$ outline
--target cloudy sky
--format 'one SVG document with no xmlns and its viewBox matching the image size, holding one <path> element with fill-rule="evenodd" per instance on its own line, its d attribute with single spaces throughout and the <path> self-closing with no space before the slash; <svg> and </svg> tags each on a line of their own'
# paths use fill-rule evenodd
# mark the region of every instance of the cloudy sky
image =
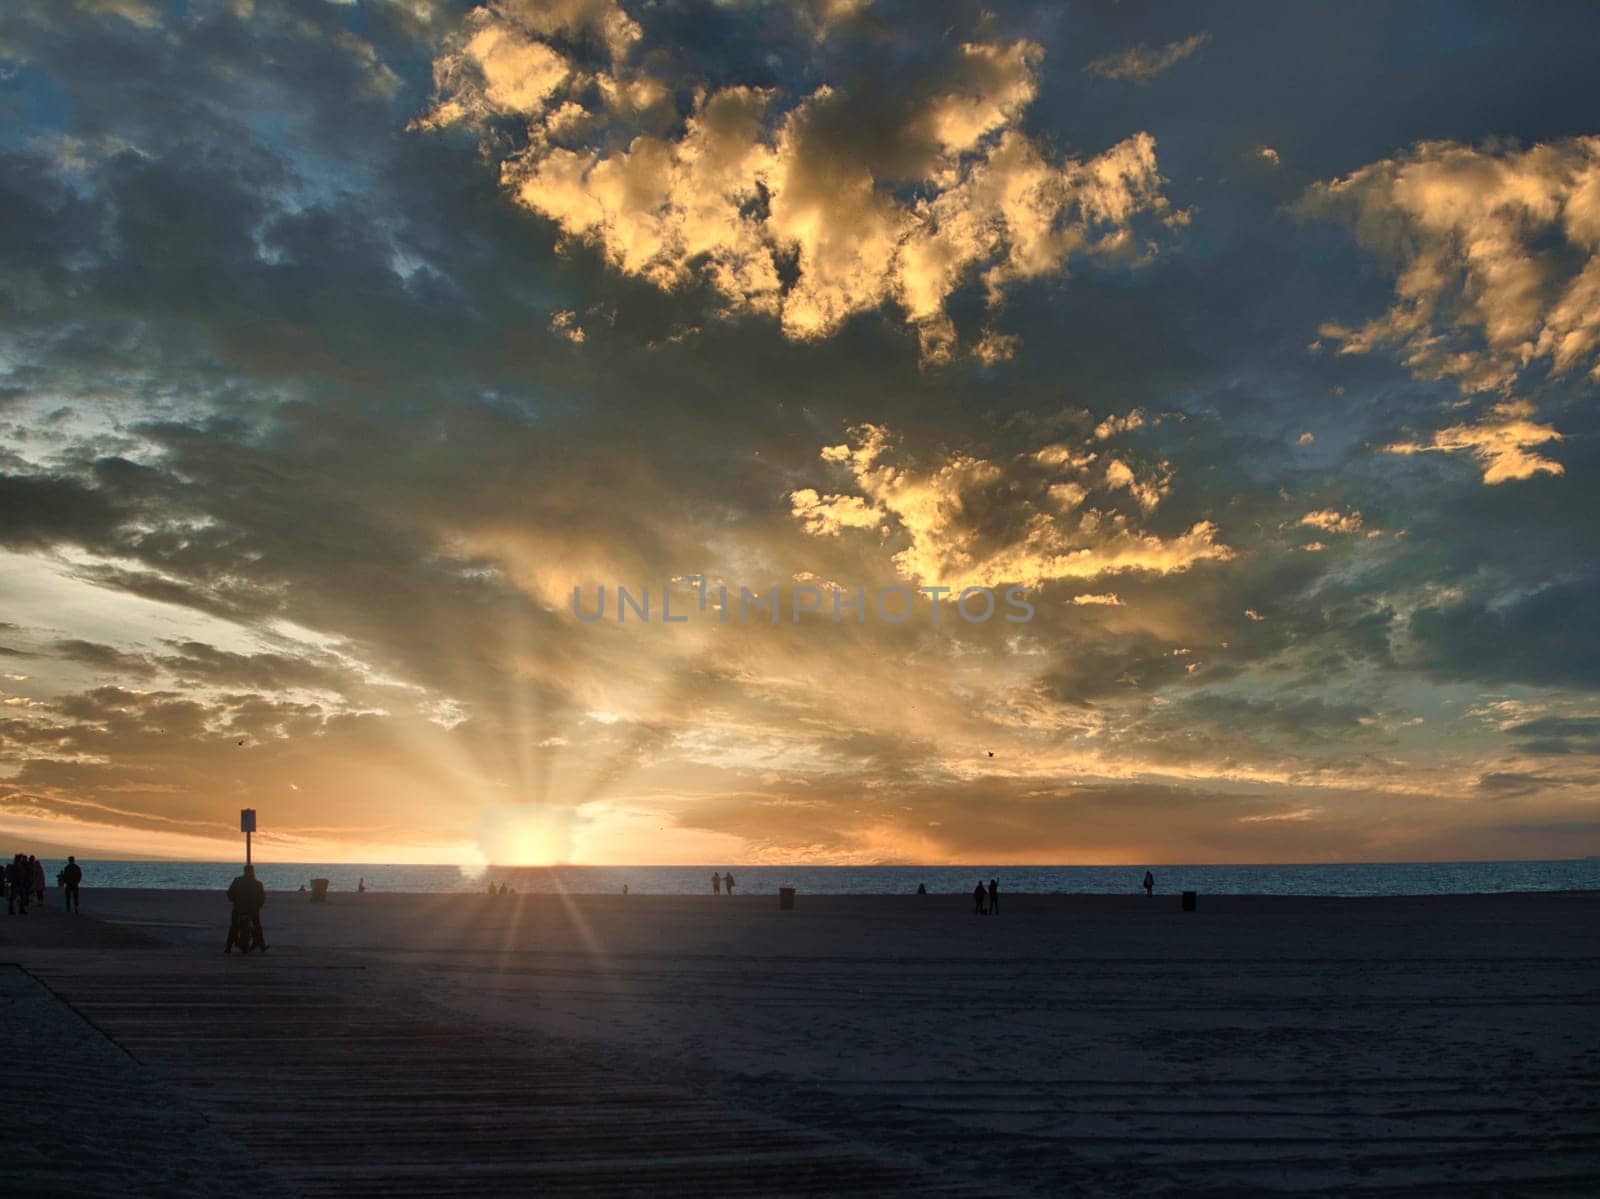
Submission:
<svg viewBox="0 0 1600 1199">
<path fill-rule="evenodd" d="M 232 856 L 240 807 L 260 810 L 263 852 L 281 858 L 475 862 L 1211 862 L 1558 857 L 1600 853 L 1600 97 L 1591 76 L 1600 20 L 1589 5 L 1244 5 L 682 0 L 54 0 L 0 11 L 0 822 L 4 842 L 99 855 Z M 961 589 L 1027 587 L 1031 621 L 961 619 Z M 780 589 L 781 618 L 720 619 L 717 588 Z M 616 620 L 616 586 L 651 597 L 651 619 Z M 868 609 L 831 611 L 832 588 Z"/>
</svg>

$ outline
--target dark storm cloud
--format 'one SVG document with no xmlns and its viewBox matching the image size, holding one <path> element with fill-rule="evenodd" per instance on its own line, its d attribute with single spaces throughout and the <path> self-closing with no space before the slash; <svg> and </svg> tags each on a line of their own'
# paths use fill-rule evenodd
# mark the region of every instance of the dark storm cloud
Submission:
<svg viewBox="0 0 1600 1199">
<path fill-rule="evenodd" d="M 274 653 L 241 654 L 227 651 L 196 641 L 167 641 L 166 645 L 176 652 L 160 657 L 161 666 L 180 678 L 225 688 L 244 688 L 271 693 L 292 688 L 326 688 L 337 692 L 351 687 L 353 682 L 348 673 L 300 658 Z"/>
<path fill-rule="evenodd" d="M 1593 615 L 1600 609 L 1600 576 L 1586 575 L 1573 581 L 1554 584 L 1497 607 L 1477 600 L 1419 609 L 1411 618 L 1409 630 L 1420 667 L 1443 677 L 1565 685 L 1590 690 L 1600 686 L 1600 624 Z"/>
<path fill-rule="evenodd" d="M 1600 717 L 1543 717 L 1513 725 L 1503 730 L 1509 735 L 1522 738 L 1518 747 L 1527 753 L 1552 755 L 1583 754 L 1600 755 Z"/>
<path fill-rule="evenodd" d="M 1550 779 L 1535 773 L 1525 772 L 1491 772 L 1483 775 L 1477 785 L 1479 790 L 1500 797 L 1513 797 L 1537 793 L 1546 789 L 1550 784 Z"/>
<path fill-rule="evenodd" d="M 50 647 L 55 656 L 99 670 L 135 677 L 147 677 L 155 674 L 155 667 L 146 655 L 129 653 L 109 645 L 76 639 L 62 639 L 53 643 Z"/>
<path fill-rule="evenodd" d="M 1202 693 L 1185 698 L 1183 708 L 1173 715 L 1180 723 L 1199 716 L 1219 726 L 1230 726 L 1316 741 L 1344 738 L 1361 734 L 1374 713 L 1371 708 L 1359 704 L 1330 702 L 1318 696 L 1260 699 Z"/>
<path fill-rule="evenodd" d="M 1188 664 L 1172 653 L 1171 646 L 1146 637 L 1141 642 L 1119 648 L 1102 640 L 1074 652 L 1066 652 L 1062 665 L 1040 678 L 1040 692 L 1049 700 L 1087 708 L 1112 696 L 1127 695 L 1130 689 L 1155 690 L 1182 677 L 1186 672 Z"/>
<path fill-rule="evenodd" d="M 105 496 L 74 479 L 52 476 L 0 475 L 0 544 L 13 548 L 46 546 L 62 542 L 72 542 L 91 546 L 103 544 L 111 530 L 120 522 L 121 516 Z"/>
</svg>

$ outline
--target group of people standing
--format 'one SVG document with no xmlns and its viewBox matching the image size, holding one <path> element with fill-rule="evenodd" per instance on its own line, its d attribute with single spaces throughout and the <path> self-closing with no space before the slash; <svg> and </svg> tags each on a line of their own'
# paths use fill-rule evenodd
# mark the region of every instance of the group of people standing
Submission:
<svg viewBox="0 0 1600 1199">
<path fill-rule="evenodd" d="M 44 865 L 35 856 L 18 853 L 4 868 L 3 883 L 9 914 L 27 914 L 31 900 L 43 904 L 45 899 L 46 877 Z M 82 878 L 82 871 L 73 856 L 69 856 L 66 866 L 57 874 L 57 881 L 62 890 L 65 907 L 70 912 L 77 912 L 79 905 L 79 888 Z"/>
<path fill-rule="evenodd" d="M 730 896 L 734 893 L 735 881 L 731 871 L 720 875 L 714 871 L 711 876 L 711 883 L 713 894 L 720 894 L 724 892 Z"/>
<path fill-rule="evenodd" d="M 981 878 L 974 889 L 975 910 L 976 914 L 998 914 L 998 881 L 992 878 L 988 883 L 986 888 Z"/>
</svg>

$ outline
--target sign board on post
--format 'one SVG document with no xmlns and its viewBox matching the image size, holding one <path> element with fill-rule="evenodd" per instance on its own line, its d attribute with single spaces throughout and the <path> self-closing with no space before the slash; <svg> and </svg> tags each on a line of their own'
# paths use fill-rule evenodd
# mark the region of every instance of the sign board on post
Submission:
<svg viewBox="0 0 1600 1199">
<path fill-rule="evenodd" d="M 256 813 L 255 809 L 242 809 L 240 823 L 241 832 L 248 833 L 253 833 L 256 829 Z"/>
</svg>

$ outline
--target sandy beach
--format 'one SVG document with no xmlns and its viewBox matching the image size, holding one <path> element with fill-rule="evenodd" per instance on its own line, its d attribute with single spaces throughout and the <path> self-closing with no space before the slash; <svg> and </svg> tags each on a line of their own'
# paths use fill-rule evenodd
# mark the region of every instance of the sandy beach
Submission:
<svg viewBox="0 0 1600 1199">
<path fill-rule="evenodd" d="M 1201 896 L 1199 911 L 1181 913 L 1177 897 L 1004 896 L 999 916 L 976 917 L 966 897 L 806 897 L 784 913 L 774 897 L 331 895 L 326 905 L 274 892 L 264 914 L 272 952 L 248 958 L 221 955 L 227 903 L 217 894 L 86 890 L 81 921 L 52 908 L 0 923 L 0 962 L 11 962 L 8 1049 L 50 1070 L 51 1044 L 72 1043 L 86 1073 L 106 1051 L 170 1117 L 137 1141 L 183 1143 L 184 1178 L 205 1193 L 197 1152 L 222 1180 L 257 1170 L 283 1193 L 400 1193 L 399 1179 L 483 1192 L 838 1194 L 852 1178 L 863 1193 L 1104 1194 L 1593 1194 L 1600 1190 L 1600 896 L 1552 894 L 1349 900 Z M 305 1135 L 278 1136 L 305 1113 L 277 1087 L 274 1105 L 226 1093 L 258 1058 L 251 1023 L 265 1020 L 307 1083 L 322 1137 L 368 1100 L 378 1104 L 355 1140 L 405 1143 L 417 1103 L 432 1104 L 428 1125 L 448 1130 L 461 1084 L 432 1075 L 465 1054 L 476 1080 L 504 1074 L 471 1112 L 472 1141 L 442 1135 L 419 1175 L 391 1152 L 318 1165 Z M 656 1137 L 646 1149 L 598 1135 L 582 1151 L 538 1138 L 589 1102 L 601 1122 L 608 1102 L 631 1104 L 621 1126 Z M 43 1147 L 30 1158 L 42 1181 L 95 1188 L 100 1167 Z M 376 1073 L 427 1042 L 466 1038 L 402 1070 L 407 1102 L 398 1108 Z M 574 1093 L 514 1100 L 505 1091 L 565 1072 Z M 46 1085 L 55 1118 L 30 1136 L 72 1125 L 73 1089 Z M 461 1163 L 500 1161 L 508 1142 L 545 1147 L 474 1175 Z M 364 1037 L 394 1040 L 385 1060 L 359 1049 Z M 165 1182 L 159 1156 L 138 1166 L 147 1185 Z M 617 1173 L 632 1158 L 651 1163 L 646 1174 Z M 209 1156 L 195 1126 L 228 1149 Z"/>
</svg>

